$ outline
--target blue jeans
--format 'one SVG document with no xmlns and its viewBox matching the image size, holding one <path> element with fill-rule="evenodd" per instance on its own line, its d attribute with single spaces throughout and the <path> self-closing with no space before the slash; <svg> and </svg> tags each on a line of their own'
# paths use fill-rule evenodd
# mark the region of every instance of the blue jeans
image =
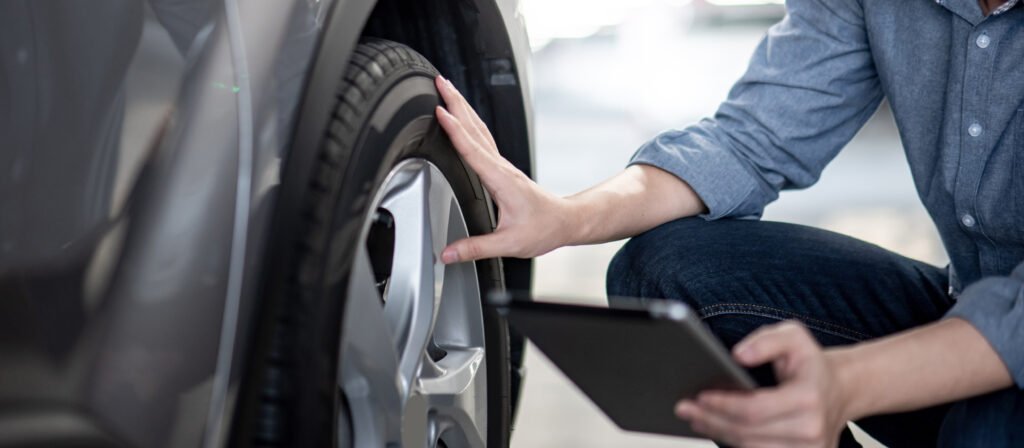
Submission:
<svg viewBox="0 0 1024 448">
<path fill-rule="evenodd" d="M 631 239 L 615 256 L 608 270 L 608 296 L 679 299 L 690 305 L 725 344 L 730 347 L 759 326 L 793 318 L 804 323 L 823 346 L 850 344 L 895 333 L 940 319 L 952 305 L 945 269 L 913 260 L 859 240 L 823 230 L 791 224 L 744 220 L 724 220 L 709 222 L 694 217 L 668 223 Z M 871 417 L 857 422 L 864 430 L 889 447 L 999 447 L 1024 446 L 1024 393 L 1016 389 L 1008 389 L 955 403 L 907 413 Z M 850 434 L 844 431 L 840 446 L 858 446 Z"/>
</svg>

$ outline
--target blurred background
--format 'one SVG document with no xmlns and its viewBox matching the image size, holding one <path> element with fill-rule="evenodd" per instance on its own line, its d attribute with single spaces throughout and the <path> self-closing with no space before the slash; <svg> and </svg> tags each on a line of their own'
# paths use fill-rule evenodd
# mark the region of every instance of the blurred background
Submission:
<svg viewBox="0 0 1024 448">
<path fill-rule="evenodd" d="M 684 126 L 713 113 L 743 69 L 767 28 L 784 16 L 783 0 L 525 0 L 522 6 L 533 45 L 533 85 L 536 119 L 538 182 L 547 189 L 566 196 L 595 184 L 621 170 L 637 147 L 664 129 Z M 857 237 L 914 258 L 943 266 L 947 261 L 931 221 L 917 198 L 895 126 L 885 104 L 824 173 L 820 182 L 808 190 L 783 193 L 780 200 L 768 207 L 764 219 L 813 225 Z M 622 433 L 537 350 L 531 346 L 526 357 L 527 378 L 512 443 L 513 448 L 573 447 L 708 447 L 710 442 Z M 564 248 L 538 258 L 535 273 L 535 293 L 597 305 L 604 304 L 605 268 L 622 242 L 593 246 Z"/>
</svg>

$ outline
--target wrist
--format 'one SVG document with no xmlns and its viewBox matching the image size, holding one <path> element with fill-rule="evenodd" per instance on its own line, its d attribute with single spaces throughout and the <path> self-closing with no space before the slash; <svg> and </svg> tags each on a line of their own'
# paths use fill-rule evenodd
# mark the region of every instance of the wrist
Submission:
<svg viewBox="0 0 1024 448">
<path fill-rule="evenodd" d="M 586 210 L 586 205 L 580 200 L 578 196 L 556 198 L 559 206 L 558 214 L 563 217 L 562 224 L 560 246 L 569 246 L 585 244 L 590 241 L 590 237 L 594 231 L 592 221 L 584 218 Z"/>
<path fill-rule="evenodd" d="M 859 369 L 863 364 L 856 359 L 856 351 L 849 348 L 827 349 L 825 356 L 836 379 L 836 394 L 838 410 L 842 421 L 850 421 L 859 419 L 871 414 L 867 402 L 867 395 L 862 384 L 865 377 Z"/>
</svg>

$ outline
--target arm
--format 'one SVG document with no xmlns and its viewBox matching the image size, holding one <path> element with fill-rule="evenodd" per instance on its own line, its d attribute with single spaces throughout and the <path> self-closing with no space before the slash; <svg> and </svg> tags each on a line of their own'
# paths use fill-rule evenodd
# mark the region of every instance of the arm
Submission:
<svg viewBox="0 0 1024 448">
<path fill-rule="evenodd" d="M 598 185 L 568 198 L 571 209 L 569 213 L 577 219 L 578 236 L 570 240 L 569 244 L 578 245 L 612 241 L 636 235 L 669 221 L 706 212 L 706 208 L 702 200 L 686 182 L 664 170 L 650 165 L 632 165 L 621 173 Z M 650 204 L 659 204 L 655 208 Z"/>
<path fill-rule="evenodd" d="M 851 420 L 870 415 L 908 411 L 962 399 L 1009 387 L 1013 384 L 1007 367 L 986 339 L 969 322 L 956 318 L 943 320 L 902 334 L 847 348 L 826 351 L 826 357 L 835 370 L 846 404 L 845 418 Z"/>
<path fill-rule="evenodd" d="M 658 166 L 685 180 L 704 201 L 708 209 L 705 219 L 759 216 L 767 204 L 775 200 L 781 190 L 807 187 L 816 182 L 824 168 L 849 141 L 875 111 L 883 96 L 869 43 L 860 0 L 787 0 L 787 18 L 770 29 L 753 54 L 746 72 L 733 88 L 714 116 L 681 130 L 670 130 L 657 136 L 638 150 L 630 163 Z"/>
<path fill-rule="evenodd" d="M 1019 343 L 1024 336 L 1024 268 L 1021 262 L 1009 276 L 986 278 L 968 287 L 945 319 L 910 331 L 848 347 L 822 350 L 803 326 L 795 323 L 785 323 L 760 329 L 735 347 L 734 355 L 740 363 L 750 366 L 771 362 L 780 381 L 780 386 L 746 393 L 712 391 L 701 394 L 697 401 L 681 401 L 676 411 L 680 417 L 691 421 L 695 429 L 717 439 L 739 446 L 762 444 L 766 446 L 832 446 L 846 421 L 871 415 L 908 411 L 979 395 L 1016 385 L 1024 389 L 1024 350 Z"/>
<path fill-rule="evenodd" d="M 464 160 L 480 177 L 501 211 L 496 232 L 453 243 L 441 255 L 447 263 L 499 256 L 532 257 L 565 245 L 594 243 L 631 236 L 677 218 L 701 214 L 708 219 L 735 216 L 758 216 L 782 189 L 807 187 L 815 182 L 825 166 L 873 113 L 882 97 L 857 0 L 789 0 L 787 19 L 771 29 L 752 57 L 748 70 L 713 117 L 685 129 L 665 132 L 638 149 L 629 169 L 596 187 L 568 198 L 557 198 L 543 191 L 501 157 L 487 128 L 450 84 L 439 78 L 438 86 L 447 107 L 438 109 L 438 119 Z"/>
<path fill-rule="evenodd" d="M 828 446 L 835 443 L 838 432 L 846 422 L 866 416 L 912 410 L 974 396 L 1016 385 L 1024 390 L 1024 324 L 1024 263 L 1020 263 L 1009 276 L 988 277 L 969 286 L 943 320 L 902 333 L 848 347 L 822 350 L 803 326 L 793 323 L 769 326 L 755 332 L 735 347 L 734 354 L 738 361 L 749 367 L 771 361 L 780 381 L 779 387 L 761 389 L 750 393 L 706 392 L 696 402 L 682 401 L 677 408 L 677 414 L 711 437 L 740 446 L 762 443 L 771 446 Z"/>
<path fill-rule="evenodd" d="M 993 276 L 974 283 L 964 290 L 957 302 L 942 321 L 885 339 L 827 352 L 837 368 L 847 396 L 849 419 L 872 414 L 905 411 L 965 398 L 1008 387 L 1015 384 L 1024 389 L 1024 349 L 1020 344 L 1024 336 L 1024 264 L 1020 262 L 1009 276 Z"/>
<path fill-rule="evenodd" d="M 455 148 L 466 162 L 479 176 L 500 210 L 499 224 L 494 233 L 469 238 L 453 243 L 442 252 L 442 261 L 450 263 L 502 256 L 527 258 L 540 255 L 561 246 L 597 243 L 632 236 L 671 220 L 700 213 L 705 208 L 700 198 L 685 182 L 663 170 L 652 166 L 632 166 L 597 186 L 567 198 L 559 198 L 543 190 L 499 154 L 493 138 L 481 120 L 450 82 L 438 76 L 437 86 L 447 106 L 437 108 L 438 121 L 450 137 Z"/>
<path fill-rule="evenodd" d="M 810 447 L 835 446 L 839 433 L 848 421 L 871 415 L 912 410 L 956 400 L 1009 387 L 1012 382 L 1006 366 L 981 334 L 964 320 L 954 318 L 940 321 L 908 332 L 853 346 L 822 351 L 805 327 L 797 323 L 789 322 L 761 328 L 735 347 L 734 355 L 740 363 L 750 366 L 771 362 L 780 381 L 779 386 L 746 393 L 715 391 L 702 393 L 696 401 L 682 400 L 675 411 L 680 418 L 690 421 L 694 429 L 714 439 L 738 446 L 773 446 Z"/>
<path fill-rule="evenodd" d="M 744 365 L 751 366 L 771 362 L 780 381 L 779 387 L 761 389 L 750 393 L 706 392 L 696 402 L 682 401 L 677 408 L 677 414 L 711 437 L 740 446 L 763 444 L 767 446 L 831 446 L 845 423 L 865 416 L 913 410 L 974 396 L 1016 385 L 1024 389 L 1024 317 L 1024 265 L 1023 261 L 1007 276 L 988 277 L 968 286 L 943 320 L 892 336 L 851 346 L 823 351 L 803 326 L 793 323 L 769 326 L 755 332 L 735 347 L 734 356 Z"/>
</svg>

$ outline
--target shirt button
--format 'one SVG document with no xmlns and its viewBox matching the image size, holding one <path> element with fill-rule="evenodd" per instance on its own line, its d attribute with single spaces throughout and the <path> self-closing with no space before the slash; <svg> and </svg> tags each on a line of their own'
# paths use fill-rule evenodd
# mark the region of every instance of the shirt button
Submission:
<svg viewBox="0 0 1024 448">
<path fill-rule="evenodd" d="M 977 137 L 981 135 L 983 130 L 982 126 L 978 123 L 974 123 L 969 126 L 968 131 L 969 135 L 973 137 Z"/>
<path fill-rule="evenodd" d="M 964 214 L 961 219 L 961 221 L 964 226 L 969 228 L 975 226 L 976 222 L 975 218 L 969 214 Z"/>
<path fill-rule="evenodd" d="M 991 42 L 991 41 L 990 37 L 986 34 L 982 34 L 978 36 L 976 40 L 976 44 L 978 47 L 983 49 L 988 47 Z"/>
</svg>

